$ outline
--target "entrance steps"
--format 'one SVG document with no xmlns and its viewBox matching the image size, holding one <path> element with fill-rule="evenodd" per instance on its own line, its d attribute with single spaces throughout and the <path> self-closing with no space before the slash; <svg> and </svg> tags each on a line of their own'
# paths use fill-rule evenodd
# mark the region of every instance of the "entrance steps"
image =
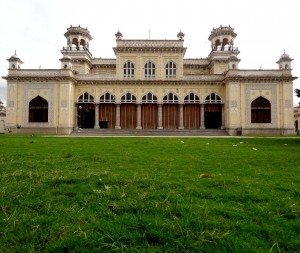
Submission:
<svg viewBox="0 0 300 253">
<path fill-rule="evenodd" d="M 139 136 L 152 137 L 159 136 L 163 137 L 176 136 L 188 137 L 199 136 L 230 136 L 225 130 L 217 129 L 192 129 L 176 130 L 178 129 L 170 130 L 144 129 L 139 130 L 133 129 L 81 129 L 79 130 L 74 130 L 71 134 L 71 136 L 128 136 Z"/>
</svg>

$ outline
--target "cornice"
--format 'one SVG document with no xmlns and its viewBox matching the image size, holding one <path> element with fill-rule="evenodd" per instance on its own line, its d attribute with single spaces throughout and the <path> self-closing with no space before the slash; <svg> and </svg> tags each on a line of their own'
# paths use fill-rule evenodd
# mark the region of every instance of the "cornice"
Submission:
<svg viewBox="0 0 300 253">
<path fill-rule="evenodd" d="M 168 85 L 169 86 L 177 86 L 198 85 L 210 85 L 219 86 L 224 85 L 224 83 L 219 81 L 198 81 L 190 80 L 186 81 L 182 80 L 172 80 L 174 81 L 168 80 L 155 80 L 151 81 L 147 80 L 81 80 L 76 82 L 79 85 L 109 85 L 130 86 L 152 86 L 150 85 L 164 86 Z"/>
<path fill-rule="evenodd" d="M 152 47 L 154 48 L 148 47 L 114 47 L 113 49 L 115 53 L 123 53 L 142 52 L 152 52 L 154 53 L 159 52 L 178 53 L 185 53 L 187 48 L 179 47 L 171 47 L 173 48 L 167 47 Z"/>
<path fill-rule="evenodd" d="M 279 77 L 274 77 L 268 76 L 270 77 L 256 76 L 242 77 L 236 76 L 232 76 L 230 77 L 225 77 L 225 79 L 223 79 L 227 82 L 253 82 L 260 83 L 281 82 L 290 82 L 296 79 L 298 78 L 296 77 L 291 76 L 289 77 L 283 77 L 285 76 Z"/>
</svg>

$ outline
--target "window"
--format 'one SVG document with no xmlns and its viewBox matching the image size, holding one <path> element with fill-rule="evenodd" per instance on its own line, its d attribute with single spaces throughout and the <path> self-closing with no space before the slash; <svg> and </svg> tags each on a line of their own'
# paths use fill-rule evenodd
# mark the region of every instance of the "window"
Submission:
<svg viewBox="0 0 300 253">
<path fill-rule="evenodd" d="M 37 97 L 31 100 L 29 104 L 29 122 L 48 122 L 48 102 L 43 98 L 39 96 L 37 96 Z"/>
<path fill-rule="evenodd" d="M 121 97 L 121 103 L 136 103 L 136 97 L 130 93 L 128 93 L 124 95 Z"/>
<path fill-rule="evenodd" d="M 193 93 L 191 93 L 185 97 L 184 102 L 187 103 L 200 103 L 200 99 L 199 96 L 198 96 Z"/>
<path fill-rule="evenodd" d="M 80 96 L 79 95 L 78 102 L 81 103 L 93 103 L 94 101 L 94 97 L 88 93 L 86 91 L 85 93 Z"/>
<path fill-rule="evenodd" d="M 146 63 L 144 67 L 145 73 L 145 78 L 155 78 L 155 64 L 152 62 L 150 61 Z"/>
<path fill-rule="evenodd" d="M 123 68 L 124 74 L 124 78 L 134 78 L 134 65 L 131 61 L 127 61 L 124 65 Z"/>
<path fill-rule="evenodd" d="M 176 78 L 176 64 L 173 62 L 171 61 L 167 63 L 165 68 L 166 78 Z"/>
<path fill-rule="evenodd" d="M 271 105 L 269 101 L 261 96 L 260 96 L 251 103 L 251 123 L 271 123 Z"/>
<path fill-rule="evenodd" d="M 142 103 L 157 103 L 157 97 L 151 93 L 149 93 L 145 95 L 142 97 Z"/>
<path fill-rule="evenodd" d="M 115 96 L 114 96 L 109 93 L 106 93 L 100 97 L 100 103 L 115 103 Z"/>
<path fill-rule="evenodd" d="M 164 95 L 163 102 L 166 103 L 178 103 L 178 97 L 172 93 L 167 94 L 165 97 Z"/>
<path fill-rule="evenodd" d="M 205 102 L 206 103 L 220 103 L 222 102 L 220 96 L 216 95 L 215 93 L 211 93 L 210 95 L 206 97 Z"/>
</svg>

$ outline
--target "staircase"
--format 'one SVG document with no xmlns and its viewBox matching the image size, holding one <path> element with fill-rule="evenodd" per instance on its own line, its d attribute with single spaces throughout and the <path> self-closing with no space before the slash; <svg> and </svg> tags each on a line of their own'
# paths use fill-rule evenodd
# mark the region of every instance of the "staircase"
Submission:
<svg viewBox="0 0 300 253">
<path fill-rule="evenodd" d="M 140 130 L 132 129 L 83 129 L 79 130 L 74 130 L 71 134 L 71 136 L 100 136 L 98 137 L 105 136 L 109 137 L 122 136 L 137 136 L 152 137 L 159 136 L 163 137 L 176 136 L 188 137 L 199 136 L 229 136 L 225 130 L 217 129 L 192 129 L 176 130 L 178 129 L 170 130 L 145 129 Z"/>
</svg>

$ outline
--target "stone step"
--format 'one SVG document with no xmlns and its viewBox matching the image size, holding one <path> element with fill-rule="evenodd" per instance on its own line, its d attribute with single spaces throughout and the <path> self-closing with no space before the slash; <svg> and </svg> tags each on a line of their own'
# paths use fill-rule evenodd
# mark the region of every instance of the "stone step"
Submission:
<svg viewBox="0 0 300 253">
<path fill-rule="evenodd" d="M 139 130 L 133 129 L 81 129 L 79 130 L 74 130 L 71 134 L 71 136 L 163 136 L 218 136 L 229 136 L 225 130 L 217 129 L 195 129 L 173 130 L 165 129 L 167 130 L 147 129 L 143 129 Z"/>
</svg>

